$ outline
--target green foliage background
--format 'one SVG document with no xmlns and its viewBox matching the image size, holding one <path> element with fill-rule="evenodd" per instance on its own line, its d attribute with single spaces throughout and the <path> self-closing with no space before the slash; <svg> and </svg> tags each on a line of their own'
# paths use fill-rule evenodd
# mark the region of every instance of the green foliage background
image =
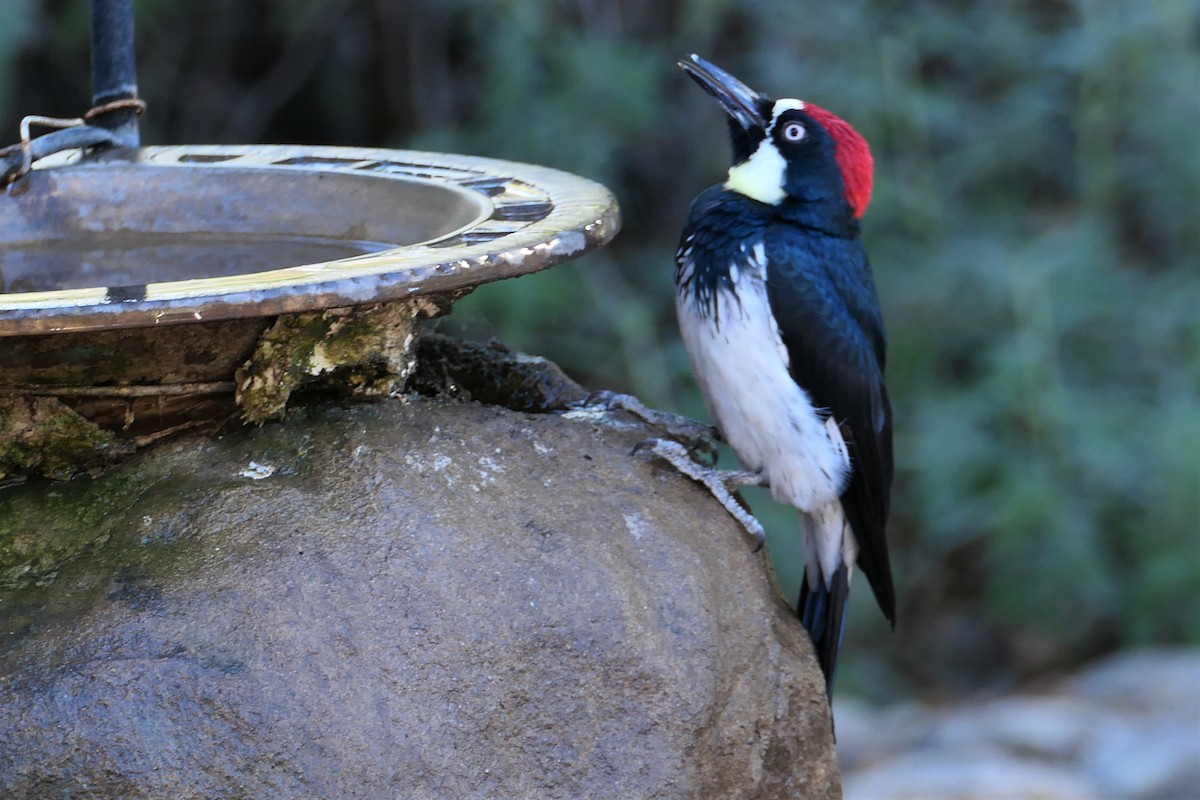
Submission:
<svg viewBox="0 0 1200 800">
<path fill-rule="evenodd" d="M 549 273 L 481 288 L 456 308 L 451 328 L 550 357 L 587 385 L 633 391 L 650 404 L 704 417 L 674 325 L 671 282 L 674 242 L 691 197 L 723 177 L 728 155 L 720 111 L 673 66 L 687 52 L 700 52 L 769 94 L 809 98 L 851 120 L 873 142 L 878 188 L 865 227 L 891 334 L 890 385 L 896 409 L 898 471 L 892 532 L 901 602 L 899 631 L 891 638 L 864 591 L 858 592 L 842 686 L 883 697 L 914 688 L 948 691 L 1026 679 L 1126 644 L 1200 641 L 1200 429 L 1200 5 L 1190 0 L 952 0 L 811 2 L 722 0 L 530 2 L 519 0 L 138 0 L 139 78 L 152 110 L 142 126 L 147 143 L 284 141 L 441 149 L 543 163 L 592 177 L 614 188 L 624 210 L 625 230 L 612 247 Z M 12 141 L 23 113 L 75 116 L 88 105 L 86 0 L 6 0 L 0 32 L 0 133 Z M 793 593 L 801 557 L 793 514 L 758 494 L 750 499 L 768 525 L 782 583 Z"/>
</svg>

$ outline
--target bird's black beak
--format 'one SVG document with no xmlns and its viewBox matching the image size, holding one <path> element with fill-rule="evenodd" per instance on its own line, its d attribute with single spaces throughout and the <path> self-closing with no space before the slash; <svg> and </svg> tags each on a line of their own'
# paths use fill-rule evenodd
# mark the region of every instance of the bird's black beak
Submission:
<svg viewBox="0 0 1200 800">
<path fill-rule="evenodd" d="M 720 68 L 693 53 L 688 60 L 679 60 L 677 65 L 710 94 L 717 99 L 734 122 L 747 132 L 766 130 L 768 122 L 763 116 L 762 108 L 765 104 L 765 98 L 748 87 L 738 79 Z"/>
</svg>

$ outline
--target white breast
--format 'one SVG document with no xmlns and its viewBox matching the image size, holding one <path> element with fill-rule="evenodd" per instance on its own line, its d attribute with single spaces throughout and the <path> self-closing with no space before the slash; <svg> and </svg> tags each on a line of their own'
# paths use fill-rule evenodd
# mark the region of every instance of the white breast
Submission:
<svg viewBox="0 0 1200 800">
<path fill-rule="evenodd" d="M 766 290 L 761 244 L 735 273 L 736 300 L 729 291 L 717 290 L 716 311 L 699 305 L 692 290 L 677 292 L 677 310 L 681 330 L 701 391 L 722 433 L 747 468 L 765 471 L 774 498 L 810 513 L 839 497 L 849 474 L 842 441 L 833 442 L 821 416 L 788 372 L 788 356 L 772 316 Z"/>
</svg>

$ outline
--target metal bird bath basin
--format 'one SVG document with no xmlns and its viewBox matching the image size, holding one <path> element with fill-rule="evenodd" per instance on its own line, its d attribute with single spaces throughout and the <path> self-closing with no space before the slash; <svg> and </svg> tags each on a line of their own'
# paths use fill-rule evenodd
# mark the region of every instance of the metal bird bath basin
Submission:
<svg viewBox="0 0 1200 800">
<path fill-rule="evenodd" d="M 465 291 L 478 284 L 536 271 L 578 256 L 608 241 L 618 229 L 615 201 L 603 187 L 572 175 L 532 165 L 453 155 L 361 148 L 176 146 L 110 151 L 81 163 L 77 156 L 46 159 L 0 199 L 0 336 L 123 328 L 270 315 Z"/>
<path fill-rule="evenodd" d="M 395 394 L 414 365 L 414 321 L 446 313 L 453 301 L 482 283 L 527 274 L 579 256 L 611 240 L 620 225 L 615 200 L 604 186 L 548 168 L 481 158 L 383 149 L 273 146 L 172 146 L 52 155 L 0 195 L 0 445 L 17 440 L 22 457 L 0 464 L 0 476 L 27 473 L 61 477 L 187 426 L 240 415 L 255 422 L 282 415 L 290 392 L 315 376 L 357 369 L 346 381 L 358 394 Z M 82 425 L 92 445 L 68 466 L 46 466 L 47 431 Z"/>
</svg>

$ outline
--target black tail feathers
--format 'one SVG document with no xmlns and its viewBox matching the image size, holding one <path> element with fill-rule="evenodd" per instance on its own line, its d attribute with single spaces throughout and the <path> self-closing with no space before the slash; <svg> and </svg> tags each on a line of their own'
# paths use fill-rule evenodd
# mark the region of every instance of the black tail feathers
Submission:
<svg viewBox="0 0 1200 800">
<path fill-rule="evenodd" d="M 827 695 L 832 701 L 835 672 L 844 630 L 849 592 L 849 573 L 846 565 L 842 563 L 834 573 L 828 587 L 818 579 L 816 587 L 810 587 L 807 572 L 802 583 L 798 604 L 798 610 L 802 623 L 809 633 L 826 681 Z"/>
</svg>

